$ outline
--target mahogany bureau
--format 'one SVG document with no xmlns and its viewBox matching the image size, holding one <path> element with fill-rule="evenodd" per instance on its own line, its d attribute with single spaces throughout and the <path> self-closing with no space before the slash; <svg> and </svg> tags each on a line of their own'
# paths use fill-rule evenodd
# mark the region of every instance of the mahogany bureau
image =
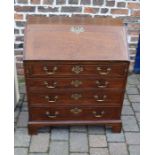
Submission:
<svg viewBox="0 0 155 155">
<path fill-rule="evenodd" d="M 127 44 L 126 37 L 126 32 L 121 20 L 108 18 L 99 18 L 75 17 L 71 18 L 67 17 L 29 17 L 28 20 L 25 31 L 24 46 L 24 66 L 26 85 L 29 113 L 29 119 L 28 126 L 29 134 L 36 134 L 39 128 L 47 126 L 82 125 L 103 125 L 111 127 L 113 132 L 121 132 L 121 112 L 127 78 L 129 63 Z"/>
</svg>

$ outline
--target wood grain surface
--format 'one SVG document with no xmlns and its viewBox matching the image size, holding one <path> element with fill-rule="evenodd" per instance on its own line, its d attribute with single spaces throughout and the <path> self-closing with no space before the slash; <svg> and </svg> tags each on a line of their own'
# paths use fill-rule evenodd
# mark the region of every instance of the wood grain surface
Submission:
<svg viewBox="0 0 155 155">
<path fill-rule="evenodd" d="M 24 59 L 27 60 L 129 60 L 127 45 L 125 29 L 122 25 L 120 20 L 105 19 L 99 18 L 100 19 L 86 18 L 66 18 L 60 17 L 58 18 L 32 18 L 30 22 L 26 25 L 25 41 L 24 48 L 26 52 L 24 52 Z M 78 34 L 70 30 L 75 26 L 81 26 L 85 31 Z"/>
</svg>

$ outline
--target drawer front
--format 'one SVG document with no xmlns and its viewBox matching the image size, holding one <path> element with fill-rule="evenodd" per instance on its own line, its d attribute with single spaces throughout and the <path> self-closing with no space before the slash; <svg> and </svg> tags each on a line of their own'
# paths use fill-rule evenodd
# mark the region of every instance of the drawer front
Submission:
<svg viewBox="0 0 155 155">
<path fill-rule="evenodd" d="M 102 88 L 100 89 L 113 88 L 122 89 L 124 88 L 125 80 L 122 78 L 30 78 L 28 79 L 27 80 L 27 84 L 29 87 L 30 91 L 41 91 L 46 90 L 48 91 L 53 90 L 59 88 Z"/>
<path fill-rule="evenodd" d="M 78 107 L 72 106 L 74 107 L 56 107 L 52 108 L 48 107 L 44 107 L 30 108 L 30 120 L 34 120 L 39 121 L 44 120 L 48 121 L 61 120 L 98 120 L 103 119 L 101 120 L 116 119 L 120 119 L 121 108 L 119 107 Z"/>
<path fill-rule="evenodd" d="M 103 104 L 103 105 L 107 103 L 109 104 L 113 104 L 113 102 L 120 104 L 123 96 L 123 92 L 122 91 L 114 90 L 116 91 L 112 90 L 114 91 L 61 91 L 50 93 L 29 93 L 29 100 L 32 106 L 33 105 L 50 105 L 69 104 L 73 105 L 74 104 L 80 105 L 85 104 L 91 104 L 89 103 L 98 104 Z"/>
<path fill-rule="evenodd" d="M 125 76 L 127 73 L 128 68 L 128 64 L 124 63 L 110 63 L 104 64 L 106 63 L 92 64 L 64 64 L 56 64 L 52 62 L 45 63 L 41 62 L 36 62 L 34 63 L 27 63 L 25 66 L 25 68 L 27 76 L 32 77 L 52 77 L 67 76 L 71 76 L 90 75 L 94 75 L 103 77 L 110 76 L 114 76 L 118 77 Z"/>
</svg>

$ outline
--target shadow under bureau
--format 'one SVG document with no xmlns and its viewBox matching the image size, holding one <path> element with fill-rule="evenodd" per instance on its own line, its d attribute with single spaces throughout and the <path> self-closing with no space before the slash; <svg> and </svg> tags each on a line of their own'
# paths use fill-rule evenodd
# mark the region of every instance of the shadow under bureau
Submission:
<svg viewBox="0 0 155 155">
<path fill-rule="evenodd" d="M 106 19 L 102 18 L 76 17 L 71 18 L 65 17 L 29 17 L 28 20 L 25 31 L 24 46 L 24 66 L 26 85 L 29 113 L 29 119 L 28 126 L 29 134 L 37 134 L 38 128 L 49 126 L 80 125 L 104 125 L 112 127 L 113 132 L 121 132 L 121 113 L 124 96 L 129 64 L 129 60 L 126 37 L 126 32 L 121 20 L 108 18 Z"/>
</svg>

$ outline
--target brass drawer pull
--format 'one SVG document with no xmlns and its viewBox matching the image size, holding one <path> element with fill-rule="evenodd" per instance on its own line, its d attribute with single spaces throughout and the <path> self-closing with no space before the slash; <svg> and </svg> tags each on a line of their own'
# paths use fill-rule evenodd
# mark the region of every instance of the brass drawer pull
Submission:
<svg viewBox="0 0 155 155">
<path fill-rule="evenodd" d="M 56 110 L 54 114 L 50 114 L 49 110 L 48 112 L 47 110 L 46 115 L 48 118 L 56 118 L 59 114 L 58 110 L 57 112 Z"/>
<path fill-rule="evenodd" d="M 57 102 L 56 101 L 58 98 L 58 96 L 54 96 L 53 99 L 51 97 L 47 96 L 45 96 L 45 99 L 49 100 L 47 101 L 51 103 Z"/>
<path fill-rule="evenodd" d="M 81 98 L 83 96 L 81 94 L 75 93 L 76 94 L 72 94 L 71 97 L 72 99 L 77 100 Z"/>
<path fill-rule="evenodd" d="M 82 109 L 76 108 L 74 108 L 69 111 L 72 112 L 74 114 L 78 114 L 82 112 Z"/>
<path fill-rule="evenodd" d="M 73 73 L 78 74 L 84 70 L 82 66 L 77 65 L 72 67 L 72 72 L 75 72 Z"/>
<path fill-rule="evenodd" d="M 50 89 L 52 89 L 56 87 L 57 82 L 53 82 L 53 84 L 52 85 L 48 85 L 50 84 L 46 81 L 44 81 L 45 86 Z"/>
<path fill-rule="evenodd" d="M 108 97 L 105 95 L 104 94 L 103 99 L 99 99 L 99 97 L 100 96 L 96 95 L 93 97 L 95 98 L 97 102 L 101 102 L 106 101 L 104 100 Z"/>
<path fill-rule="evenodd" d="M 109 83 L 110 82 L 105 81 L 103 85 L 102 85 L 100 81 L 97 80 L 96 83 L 98 88 L 106 88 Z"/>
<path fill-rule="evenodd" d="M 99 74 L 102 75 L 106 75 L 110 73 L 111 69 L 112 68 L 107 68 L 105 72 L 101 70 L 103 69 L 101 67 L 97 67 L 97 71 L 99 71 Z"/>
<path fill-rule="evenodd" d="M 94 117 L 99 118 L 104 117 L 102 116 L 106 113 L 103 111 L 101 111 L 100 115 L 99 113 L 98 115 L 96 111 L 91 112 L 94 114 Z"/>
<path fill-rule="evenodd" d="M 48 66 L 44 66 L 43 69 L 46 73 L 46 74 L 51 75 L 55 74 L 55 73 L 58 68 L 55 66 L 53 67 L 52 71 L 48 71 L 50 70 L 46 67 Z"/>
<path fill-rule="evenodd" d="M 75 87 L 79 87 L 82 83 L 82 81 L 78 80 L 73 80 L 71 81 L 71 85 L 73 85 Z"/>
</svg>

